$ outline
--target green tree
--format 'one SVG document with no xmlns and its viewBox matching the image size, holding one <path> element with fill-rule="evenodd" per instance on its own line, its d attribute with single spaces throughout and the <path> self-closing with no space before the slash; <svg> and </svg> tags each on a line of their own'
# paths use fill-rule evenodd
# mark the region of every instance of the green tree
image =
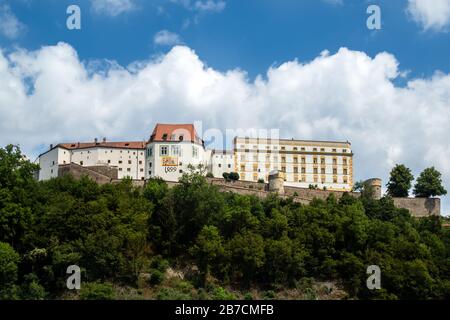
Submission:
<svg viewBox="0 0 450 320">
<path fill-rule="evenodd" d="M 411 170 L 402 164 L 398 164 L 390 171 L 390 179 L 386 186 L 387 186 L 387 191 L 389 196 L 396 197 L 407 197 L 409 193 L 414 176 L 412 175 Z"/>
<path fill-rule="evenodd" d="M 198 236 L 194 246 L 191 248 L 191 252 L 194 257 L 196 257 L 200 264 L 199 266 L 204 276 L 204 283 L 206 286 L 206 282 L 209 277 L 210 268 L 213 263 L 217 264 L 217 260 L 224 255 L 224 249 L 222 243 L 223 241 L 221 236 L 217 227 L 213 226 L 204 226 Z"/>
<path fill-rule="evenodd" d="M 10 245 L 6 243 L 0 242 L 0 300 L 5 299 L 13 299 L 17 298 L 16 293 L 16 284 L 18 277 L 18 264 L 20 260 L 20 257 Z"/>
<path fill-rule="evenodd" d="M 80 300 L 115 300 L 115 295 L 114 290 L 111 284 L 105 283 L 101 283 L 95 282 L 97 283 L 86 283 L 82 285 L 80 292 Z"/>
<path fill-rule="evenodd" d="M 229 173 L 229 179 L 233 181 L 238 181 L 240 178 L 239 174 L 236 172 L 233 172 Z"/>
<path fill-rule="evenodd" d="M 442 184 L 441 173 L 433 167 L 424 170 L 417 179 L 413 192 L 416 197 L 425 197 L 425 198 L 437 196 L 446 195 L 447 191 Z"/>
</svg>

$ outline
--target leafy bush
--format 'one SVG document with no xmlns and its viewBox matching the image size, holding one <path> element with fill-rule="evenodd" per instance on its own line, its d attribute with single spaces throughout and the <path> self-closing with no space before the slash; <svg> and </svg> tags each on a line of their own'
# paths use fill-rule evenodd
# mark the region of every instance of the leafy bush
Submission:
<svg viewBox="0 0 450 320">
<path fill-rule="evenodd" d="M 81 300 L 115 300 L 115 293 L 113 288 L 111 284 L 101 283 L 96 282 L 94 283 L 83 283 L 80 291 L 80 295 L 79 295 Z"/>
<path fill-rule="evenodd" d="M 236 300 L 236 296 L 228 291 L 221 287 L 216 287 L 213 293 L 213 299 L 216 300 Z"/>
</svg>

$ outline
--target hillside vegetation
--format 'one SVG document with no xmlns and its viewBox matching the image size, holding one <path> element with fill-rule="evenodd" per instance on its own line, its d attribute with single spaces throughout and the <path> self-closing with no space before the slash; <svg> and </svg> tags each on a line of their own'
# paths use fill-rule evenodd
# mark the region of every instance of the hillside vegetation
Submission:
<svg viewBox="0 0 450 320">
<path fill-rule="evenodd" d="M 450 231 L 442 228 L 439 218 L 413 219 L 405 209 L 397 209 L 389 197 L 375 200 L 363 195 L 359 200 L 345 194 L 339 201 L 331 195 L 326 201 L 315 200 L 309 206 L 271 196 L 263 200 L 250 196 L 219 192 L 216 187 L 208 184 L 203 176 L 194 172 L 185 174 L 178 185 L 170 189 L 162 180 L 152 180 L 143 188 L 134 187 L 127 179 L 118 184 L 98 185 L 87 178 L 76 180 L 68 176 L 37 183 L 32 176 L 37 167 L 24 159 L 17 148 L 0 149 L 0 299 L 265 299 L 279 298 L 310 299 L 320 298 L 329 299 L 450 299 Z M 82 270 L 82 288 L 78 293 L 66 289 L 66 268 L 77 264 Z M 381 269 L 381 290 L 368 290 L 366 284 L 368 265 L 378 265 Z"/>
</svg>

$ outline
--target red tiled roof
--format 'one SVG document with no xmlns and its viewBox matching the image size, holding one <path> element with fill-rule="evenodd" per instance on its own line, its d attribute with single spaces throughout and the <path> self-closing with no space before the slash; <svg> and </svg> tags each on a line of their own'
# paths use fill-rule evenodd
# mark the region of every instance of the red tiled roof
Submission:
<svg viewBox="0 0 450 320">
<path fill-rule="evenodd" d="M 193 124 L 156 124 L 156 125 L 150 138 L 150 142 L 161 142 L 174 141 L 189 141 L 201 144 L 203 144 L 203 142 L 197 135 L 195 128 Z"/>
<path fill-rule="evenodd" d="M 66 143 L 58 144 L 57 147 L 60 147 L 65 148 L 70 150 L 97 147 L 113 148 L 132 149 L 145 149 L 146 145 L 144 141 L 117 142 L 105 142 L 100 142 L 78 143 Z"/>
</svg>

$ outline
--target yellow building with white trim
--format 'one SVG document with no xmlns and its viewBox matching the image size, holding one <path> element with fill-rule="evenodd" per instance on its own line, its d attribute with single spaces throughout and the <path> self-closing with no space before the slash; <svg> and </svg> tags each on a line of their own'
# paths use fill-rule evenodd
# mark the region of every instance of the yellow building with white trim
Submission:
<svg viewBox="0 0 450 320">
<path fill-rule="evenodd" d="M 316 186 L 320 189 L 350 191 L 353 186 L 353 155 L 350 142 L 319 141 L 299 140 L 250 138 L 236 137 L 234 141 L 235 171 L 239 173 L 241 181 L 257 181 L 261 179 L 268 183 L 269 171 L 278 170 L 285 173 L 285 185 L 289 186 L 307 188 L 311 186 Z"/>
</svg>

